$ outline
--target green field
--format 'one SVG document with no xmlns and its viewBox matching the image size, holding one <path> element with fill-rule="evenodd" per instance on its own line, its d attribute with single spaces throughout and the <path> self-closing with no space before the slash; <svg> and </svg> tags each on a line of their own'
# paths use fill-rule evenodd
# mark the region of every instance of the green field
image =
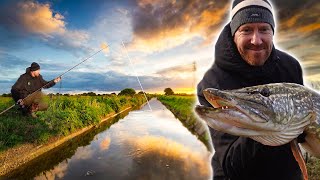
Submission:
<svg viewBox="0 0 320 180">
<path fill-rule="evenodd" d="M 65 136 L 89 125 L 94 125 L 99 123 L 102 118 L 113 113 L 117 113 L 126 108 L 140 105 L 145 102 L 144 96 L 140 94 L 137 94 L 132 97 L 130 96 L 118 96 L 114 95 L 96 96 L 51 96 L 51 98 L 47 97 L 47 100 L 49 104 L 49 109 L 45 111 L 35 113 L 39 117 L 35 119 L 30 117 L 23 116 L 15 107 L 0 116 L 0 151 L 2 151 L 17 145 L 29 142 L 32 143 L 39 143 L 39 144 L 47 142 L 52 137 Z M 14 104 L 13 100 L 9 97 L 0 97 L 0 112 Z"/>
<path fill-rule="evenodd" d="M 198 137 L 198 139 L 204 143 L 210 152 L 212 148 L 209 141 L 210 137 L 209 133 L 207 132 L 205 127 L 206 125 L 202 122 L 196 119 L 195 115 L 193 114 L 193 110 L 195 102 L 195 99 L 193 95 L 179 96 L 178 95 L 168 96 L 163 95 L 158 97 L 158 100 L 160 100 L 183 124 L 188 130 Z"/>
<path fill-rule="evenodd" d="M 181 120 L 184 125 L 192 132 L 194 128 L 197 123 L 197 121 L 193 113 L 194 104 L 196 100 L 194 96 L 178 96 L 172 95 L 174 96 L 159 96 L 158 98 L 162 103 L 166 105 L 167 108 L 171 110 L 176 117 Z M 309 180 L 319 180 L 320 178 L 320 159 L 317 159 L 313 157 L 312 157 L 308 160 L 307 165 L 307 167 L 309 176 Z M 208 144 L 207 140 L 208 142 L 207 134 L 206 134 L 201 137 L 200 135 L 200 140 L 206 144 Z"/>
</svg>

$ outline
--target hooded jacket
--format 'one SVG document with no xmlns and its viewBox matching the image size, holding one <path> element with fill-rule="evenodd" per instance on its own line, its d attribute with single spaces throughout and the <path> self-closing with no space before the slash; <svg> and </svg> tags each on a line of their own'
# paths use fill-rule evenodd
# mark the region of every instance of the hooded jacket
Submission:
<svg viewBox="0 0 320 180">
<path fill-rule="evenodd" d="M 41 91 L 41 88 L 49 88 L 55 85 L 55 83 L 53 80 L 48 82 L 47 80 L 46 82 L 40 74 L 38 77 L 32 77 L 30 73 L 30 68 L 29 66 L 26 70 L 26 73 L 22 74 L 16 82 L 12 87 L 11 92 L 14 100 L 17 101 L 20 99 L 24 99 L 26 97 L 30 94 L 38 90 Z"/>
<path fill-rule="evenodd" d="M 213 179 L 243 179 L 247 180 L 252 179 L 270 179 L 274 180 L 279 179 L 293 180 L 297 179 L 301 179 L 301 171 L 291 151 L 290 144 L 274 147 L 264 145 L 249 138 L 235 136 L 217 131 L 209 127 L 212 141 L 215 151 L 215 153 L 212 159 Z M 251 66 L 242 59 L 233 40 L 229 24 L 227 24 L 222 31 L 215 45 L 215 60 L 213 65 L 205 74 L 203 78 L 198 85 L 197 89 L 198 99 L 201 105 L 211 106 L 204 97 L 202 91 L 207 88 L 214 88 L 228 90 L 251 86 L 271 83 L 288 82 L 292 83 L 303 84 L 302 70 L 298 61 L 287 54 L 273 47 L 271 54 L 263 66 Z"/>
</svg>

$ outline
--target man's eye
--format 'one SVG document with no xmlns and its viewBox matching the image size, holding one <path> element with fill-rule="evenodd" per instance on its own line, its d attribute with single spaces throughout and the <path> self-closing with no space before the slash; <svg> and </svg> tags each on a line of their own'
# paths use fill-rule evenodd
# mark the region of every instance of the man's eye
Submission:
<svg viewBox="0 0 320 180">
<path fill-rule="evenodd" d="M 248 34 L 252 32 L 252 30 L 248 28 L 240 30 L 245 34 Z"/>
<path fill-rule="evenodd" d="M 262 28 L 258 30 L 262 33 L 269 33 L 270 29 L 268 28 Z"/>
</svg>

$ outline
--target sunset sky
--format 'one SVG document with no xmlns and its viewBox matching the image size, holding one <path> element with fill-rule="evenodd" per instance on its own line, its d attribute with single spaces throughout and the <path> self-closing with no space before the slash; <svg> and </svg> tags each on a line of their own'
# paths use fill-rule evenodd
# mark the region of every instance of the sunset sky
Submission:
<svg viewBox="0 0 320 180">
<path fill-rule="evenodd" d="M 166 87 L 170 87 L 176 92 L 190 92 L 213 62 L 214 46 L 216 39 L 224 25 L 230 21 L 229 13 L 231 1 L 210 0 L 190 0 L 186 1 L 172 0 L 92 0 L 56 0 L 48 1 L 36 0 L 32 1 L 0 0 L 0 94 L 10 92 L 11 87 L 18 78 L 33 61 L 38 62 L 41 67 L 41 74 L 47 81 L 52 79 L 101 49 L 101 45 L 105 43 L 109 45 L 108 49 L 94 56 L 87 61 L 63 76 L 62 82 L 51 88 L 49 92 L 72 93 L 91 91 L 102 93 L 118 92 L 125 88 L 132 88 L 141 91 L 136 75 L 140 78 L 141 83 L 146 92 L 162 92 Z M 272 2 L 276 15 L 276 33 L 274 38 L 276 47 L 285 51 L 298 59 L 303 66 L 305 82 L 315 82 L 320 81 L 320 1 L 316 0 L 273 0 Z M 127 55 L 131 58 L 132 65 Z"/>
</svg>

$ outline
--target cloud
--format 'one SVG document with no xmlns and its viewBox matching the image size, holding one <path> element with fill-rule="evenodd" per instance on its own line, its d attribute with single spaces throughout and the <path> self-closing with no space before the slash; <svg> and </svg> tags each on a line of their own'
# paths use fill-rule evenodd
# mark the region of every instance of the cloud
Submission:
<svg viewBox="0 0 320 180">
<path fill-rule="evenodd" d="M 314 0 L 311 0 L 306 3 L 306 2 L 299 1 L 295 0 L 296 1 L 289 1 L 291 2 L 285 1 L 277 1 L 276 0 L 275 5 L 277 8 L 279 27 L 279 32 L 291 30 L 292 31 L 301 33 L 301 35 L 306 35 L 309 33 L 320 33 L 316 31 L 320 29 L 320 26 L 318 22 L 320 21 L 319 13 L 320 7 L 320 3 Z M 308 9 L 308 12 L 305 11 L 305 9 Z"/>
<path fill-rule="evenodd" d="M 20 58 L 16 56 L 6 53 L 1 53 L 0 51 L 0 68 L 3 70 L 12 69 L 18 69 L 22 67 L 24 68 L 31 65 L 30 64 L 27 60 L 25 60 Z M 0 73 L 3 72 L 3 71 L 0 72 Z"/>
<path fill-rule="evenodd" d="M 69 166 L 68 165 L 68 161 L 66 160 L 60 163 L 53 169 L 49 171 L 46 171 L 42 173 L 33 179 L 38 180 L 48 180 L 59 179 L 63 179 L 66 174 L 67 174 Z"/>
<path fill-rule="evenodd" d="M 133 156 L 133 161 L 140 161 L 144 163 L 137 163 L 138 167 L 134 168 L 132 174 L 134 177 L 134 179 L 139 179 L 142 177 L 152 177 L 156 179 L 161 179 L 164 177 L 170 177 L 174 179 L 178 179 L 181 177 L 187 177 L 191 179 L 207 179 L 210 177 L 211 167 L 210 169 L 209 153 L 195 151 L 188 147 L 172 140 L 161 137 L 146 135 L 148 136 L 134 137 L 130 137 L 126 138 L 124 144 L 129 145 L 129 149 L 139 149 L 140 151 Z M 168 168 L 176 169 L 174 170 L 176 171 L 168 172 Z M 153 171 L 154 167 L 157 167 L 157 173 Z M 141 169 L 145 169 L 144 173 L 140 173 Z"/>
<path fill-rule="evenodd" d="M 103 151 L 104 150 L 108 150 L 110 145 L 111 141 L 110 137 L 105 137 L 104 140 L 101 141 L 99 147 L 100 145 L 100 150 Z"/>
<path fill-rule="evenodd" d="M 1 47 L 8 47 L 11 43 L 15 43 L 15 41 L 19 41 L 28 40 L 27 38 L 36 39 L 52 47 L 76 53 L 80 51 L 84 53 L 88 53 L 92 49 L 83 45 L 87 43 L 89 39 L 89 35 L 86 31 L 80 30 L 70 30 L 66 28 L 67 23 L 63 15 L 59 13 L 54 11 L 49 3 L 41 3 L 34 1 L 12 1 L 0 7 L 0 28 L 1 34 L 4 34 L 6 43 L 9 43 L 9 45 L 0 43 Z"/>
<path fill-rule="evenodd" d="M 91 148 L 93 147 L 87 146 L 83 146 L 85 147 L 81 147 L 77 148 L 77 150 L 73 157 L 73 160 L 82 160 L 91 159 L 93 156 L 95 152 L 95 149 Z"/>
<path fill-rule="evenodd" d="M 122 90 L 126 88 L 133 88 L 139 90 L 140 88 L 136 76 L 130 76 L 120 73 L 112 71 L 109 71 L 105 73 L 98 73 L 76 72 L 71 72 L 64 78 L 62 90 L 67 91 L 72 91 L 76 90 L 83 91 L 118 91 Z M 144 88 L 146 89 L 159 86 L 159 82 L 165 82 L 164 78 L 155 77 L 149 76 L 140 76 L 139 78 Z"/>
<path fill-rule="evenodd" d="M 104 73 L 72 72 L 63 77 L 61 88 L 59 84 L 48 90 L 55 93 L 57 91 L 65 93 L 74 93 L 87 91 L 99 92 L 103 92 L 120 91 L 126 88 L 132 88 L 137 90 L 135 91 L 140 91 L 141 89 L 136 76 L 127 75 L 113 71 L 109 71 Z M 144 90 L 149 91 L 162 91 L 168 87 L 175 88 L 179 88 L 190 87 L 192 84 L 192 78 L 188 78 L 177 76 L 173 77 L 159 76 L 153 76 L 148 75 L 144 76 L 138 76 Z M 53 78 L 57 74 L 51 73 L 46 73 L 44 77 L 45 79 L 49 79 Z"/>
<path fill-rule="evenodd" d="M 50 8 L 50 4 L 41 4 L 34 1 L 23 1 L 25 2 L 20 2 L 13 4 L 7 4 L 1 8 L 1 15 L 0 21 L 2 25 L 11 30 L 18 31 L 21 33 L 26 32 L 36 34 L 40 34 L 46 36 L 50 36 L 53 34 L 61 34 L 65 32 L 65 24 L 67 24 L 63 21 L 64 17 L 58 13 L 54 13 Z"/>
<path fill-rule="evenodd" d="M 84 54 L 88 54 L 93 52 L 94 51 L 92 47 L 87 46 L 87 44 L 90 38 L 90 36 L 88 32 L 81 30 L 69 30 L 64 33 L 60 35 L 54 36 L 56 37 L 43 37 L 42 40 L 48 45 L 57 49 L 65 50 L 66 51 L 73 52 L 76 56 L 80 57 Z"/>
<path fill-rule="evenodd" d="M 0 80 L 7 82 L 7 83 L 2 82 L 0 81 L 1 86 L 4 85 L 4 87 L 1 87 L 2 90 L 7 89 L 7 88 L 12 86 L 14 82 L 18 79 L 21 74 L 25 73 L 27 67 L 29 67 L 31 63 L 27 60 L 7 53 L 1 53 L 0 51 L 0 70 L 1 68 L 0 75 Z"/>
<path fill-rule="evenodd" d="M 224 18 L 229 6 L 226 2 L 214 1 L 202 1 L 198 0 L 186 1 L 157 1 L 141 0 L 137 2 L 137 8 L 133 13 L 132 17 L 133 33 L 133 39 L 130 43 L 130 49 L 147 52 L 161 51 L 181 45 L 190 40 L 197 37 L 200 37 L 205 40 L 211 39 L 215 32 L 214 30 L 222 24 L 225 20 Z"/>
<path fill-rule="evenodd" d="M 196 68 L 195 64 L 188 64 L 184 65 L 181 65 L 168 68 L 161 70 L 156 73 L 157 74 L 161 76 L 172 78 L 173 77 L 178 77 L 184 79 L 190 79 L 192 78 L 194 74 L 193 73 L 196 69 Z"/>
<path fill-rule="evenodd" d="M 299 59 L 305 71 L 304 75 L 307 81 L 314 81 L 317 76 L 319 72 L 318 60 L 320 56 L 318 50 L 320 47 L 320 18 L 319 14 L 320 10 L 320 5 L 319 1 L 315 0 L 310 0 L 306 2 L 298 0 L 284 0 L 282 1 L 273 1 L 277 14 L 278 19 L 277 23 L 277 27 L 278 31 L 276 34 L 275 41 L 276 39 L 278 45 L 286 51 L 293 55 Z"/>
<path fill-rule="evenodd" d="M 218 33 L 220 28 L 225 22 L 229 21 L 230 2 L 224 1 L 201 1 L 197 0 L 183 1 L 160 1 L 138 0 L 135 9 L 132 14 L 132 18 L 133 36 L 132 41 L 128 42 L 130 50 L 142 51 L 150 53 L 153 52 L 159 52 L 173 48 L 182 45 L 195 38 L 200 38 L 203 40 L 202 45 L 209 45 L 210 43 Z M 319 15 L 320 3 L 315 0 L 311 0 L 307 2 L 296 0 L 287 0 L 283 1 L 274 1 L 273 5 L 277 15 L 277 28 L 281 36 L 279 41 L 289 40 L 299 34 L 299 37 L 320 36 L 319 31 L 320 27 L 319 22 Z M 304 11 L 308 8 L 308 12 Z"/>
<path fill-rule="evenodd" d="M 0 79 L 3 80 L 16 80 L 21 74 L 25 73 L 27 66 L 28 68 L 33 60 L 28 58 L 21 58 L 17 56 L 7 53 L 3 52 L 0 52 L 0 67 L 3 71 L 0 71 Z M 66 65 L 60 62 L 55 62 L 47 60 L 40 60 L 36 62 L 38 62 L 41 68 L 41 74 L 43 74 L 47 75 L 48 73 L 54 75 L 51 77 L 57 76 L 59 71 L 60 72 L 66 69 Z"/>
</svg>

